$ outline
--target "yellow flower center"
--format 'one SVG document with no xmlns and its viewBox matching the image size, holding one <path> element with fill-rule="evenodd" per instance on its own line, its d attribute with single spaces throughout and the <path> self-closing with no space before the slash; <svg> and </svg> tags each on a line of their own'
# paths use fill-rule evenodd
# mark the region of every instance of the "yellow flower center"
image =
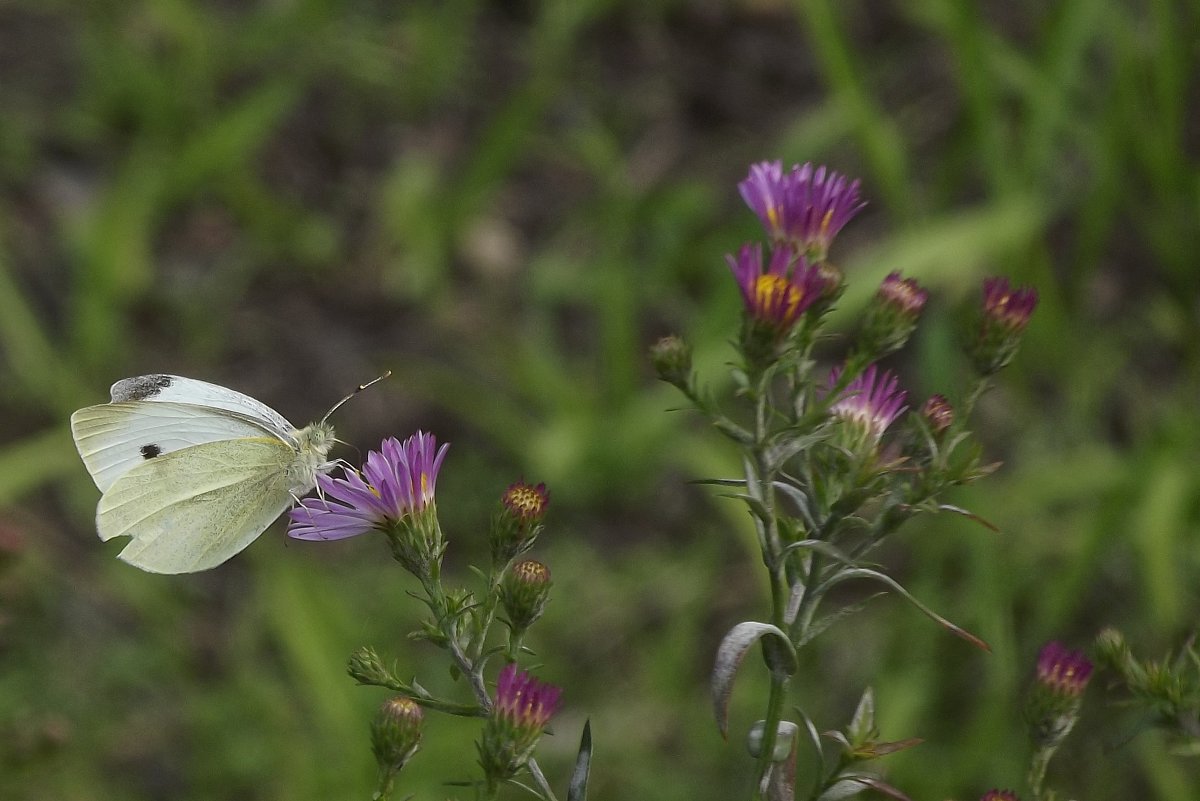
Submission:
<svg viewBox="0 0 1200 801">
<path fill-rule="evenodd" d="M 538 517 L 544 512 L 546 501 L 542 494 L 535 487 L 523 484 L 515 484 L 506 491 L 503 501 L 509 508 L 520 517 L 527 519 Z"/>
<path fill-rule="evenodd" d="M 756 310 L 761 314 L 768 315 L 782 322 L 788 322 L 795 318 L 800 304 L 803 299 L 803 291 L 783 276 L 767 273 L 759 276 L 755 283 L 754 297 Z"/>
</svg>

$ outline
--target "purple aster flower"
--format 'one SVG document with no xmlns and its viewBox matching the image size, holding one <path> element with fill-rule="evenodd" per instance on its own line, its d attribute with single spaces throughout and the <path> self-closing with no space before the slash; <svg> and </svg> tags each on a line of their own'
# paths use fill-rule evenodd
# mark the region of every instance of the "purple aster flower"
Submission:
<svg viewBox="0 0 1200 801">
<path fill-rule="evenodd" d="M 305 498 L 290 511 L 289 536 L 306 540 L 330 540 L 347 538 L 377 530 L 386 535 L 394 557 L 409 571 L 424 581 L 432 576 L 445 547 L 437 517 L 434 496 L 437 475 L 448 446 L 438 448 L 434 435 L 418 432 L 401 443 L 393 437 L 383 441 L 380 451 L 370 451 L 362 470 L 345 469 L 342 479 L 323 475 L 318 477 L 319 496 Z"/>
<path fill-rule="evenodd" d="M 1051 641 L 1044 646 L 1039 653 L 1036 672 L 1038 682 L 1056 694 L 1069 697 L 1076 697 L 1082 694 L 1088 683 L 1094 667 L 1083 652 L 1070 650 L 1057 641 Z"/>
<path fill-rule="evenodd" d="M 1056 749 L 1073 728 L 1078 719 L 1083 694 L 1093 671 L 1093 665 L 1082 652 L 1070 650 L 1060 643 L 1053 641 L 1046 644 L 1039 653 L 1036 669 L 1036 679 L 1026 701 L 1025 714 L 1031 738 L 1040 749 Z"/>
<path fill-rule="evenodd" d="M 503 668 L 498 678 L 493 715 L 503 718 L 507 723 L 517 728 L 542 731 L 557 709 L 561 691 L 558 687 L 539 681 L 530 674 L 517 668 L 516 663 L 510 663 Z"/>
<path fill-rule="evenodd" d="M 786 333 L 806 310 L 822 296 L 826 288 L 826 280 L 822 273 L 803 258 L 783 247 L 772 250 L 770 264 L 764 269 L 761 246 L 745 244 L 736 257 L 727 256 L 728 263 L 742 294 L 747 314 L 755 321 L 764 324 L 777 333 Z"/>
<path fill-rule="evenodd" d="M 991 277 L 984 281 L 980 324 L 974 340 L 967 349 L 977 371 L 984 376 L 989 376 L 997 372 L 1009 363 L 1017 351 L 1022 333 L 1027 326 L 1038 300 L 1036 291 L 1030 287 L 1013 287 L 1005 277 Z"/>
<path fill-rule="evenodd" d="M 877 443 L 887 429 L 905 409 L 906 392 L 900 388 L 897 378 L 889 371 L 878 371 L 875 365 L 871 365 L 859 376 L 850 382 L 830 407 L 831 415 L 856 424 L 866 433 L 869 442 Z M 841 375 L 842 367 L 834 367 L 828 382 L 831 387 L 836 386 Z"/>
<path fill-rule="evenodd" d="M 981 796 L 980 801 L 1021 801 L 1016 793 L 1009 790 L 1004 790 L 992 789 Z"/>
<path fill-rule="evenodd" d="M 361 471 L 344 470 L 344 477 L 318 476 L 319 496 L 305 498 L 290 513 L 289 537 L 306 540 L 335 540 L 359 535 L 374 530 L 384 531 L 395 523 L 433 504 L 437 474 L 449 445 L 438 448 L 433 434 L 418 432 L 401 443 L 395 437 L 384 440 L 379 451 L 370 451 Z"/>
<path fill-rule="evenodd" d="M 739 184 L 739 190 L 746 203 L 759 217 L 773 242 L 777 244 L 786 243 L 816 261 L 823 261 L 835 236 L 865 204 L 859 198 L 859 180 L 848 181 L 846 177 L 823 166 L 814 167 L 811 163 L 793 166 L 789 172 L 784 172 L 780 161 L 752 164 L 748 177 Z"/>
<path fill-rule="evenodd" d="M 1020 333 L 1026 327 L 1038 301 L 1037 291 L 1030 287 L 1012 287 L 1006 277 L 991 277 L 984 280 L 983 289 L 983 312 L 985 324 L 1002 327 L 1013 333 Z"/>
<path fill-rule="evenodd" d="M 498 679 L 493 708 L 480 740 L 477 744 L 481 763 L 490 787 L 512 778 L 529 760 L 544 728 L 557 709 L 561 691 L 558 687 L 540 682 L 524 671 L 519 671 L 515 664 L 510 663 L 503 668 Z"/>
</svg>

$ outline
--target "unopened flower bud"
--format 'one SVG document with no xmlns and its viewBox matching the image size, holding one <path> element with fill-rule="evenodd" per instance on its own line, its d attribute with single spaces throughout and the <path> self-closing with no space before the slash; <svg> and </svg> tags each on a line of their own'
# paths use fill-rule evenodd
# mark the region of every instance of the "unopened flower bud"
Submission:
<svg viewBox="0 0 1200 801">
<path fill-rule="evenodd" d="M 688 388 L 692 377 L 692 350 L 690 345 L 679 336 L 671 335 L 661 339 L 652 346 L 650 352 L 652 363 L 659 378 L 664 381 L 680 388 Z"/>
<path fill-rule="evenodd" d="M 561 690 L 557 687 L 539 681 L 510 662 L 503 668 L 498 679 L 493 708 L 484 728 L 481 739 L 477 744 L 481 766 L 491 787 L 511 778 L 528 762 L 545 727 L 557 709 Z"/>
<path fill-rule="evenodd" d="M 499 568 L 508 565 L 511 560 L 529 550 L 542 530 L 542 523 L 549 501 L 549 492 L 543 482 L 535 486 L 519 480 L 508 487 L 501 498 L 500 506 L 493 518 L 489 537 L 494 567 Z"/>
<path fill-rule="evenodd" d="M 1032 287 L 1013 287 L 1005 277 L 993 277 L 985 280 L 979 327 L 967 351 L 975 368 L 983 377 L 993 375 L 1009 363 L 1015 355 L 1022 335 L 1038 302 L 1037 292 Z"/>
<path fill-rule="evenodd" d="M 935 436 L 941 435 L 953 425 L 954 419 L 954 410 L 946 398 L 939 394 L 934 394 L 922 405 L 920 413 Z"/>
<path fill-rule="evenodd" d="M 1107 666 L 1123 672 L 1123 668 L 1131 657 L 1131 652 L 1122 633 L 1117 629 L 1109 627 L 1104 629 L 1098 634 L 1094 644 L 1095 653 L 1101 665 Z"/>
<path fill-rule="evenodd" d="M 781 762 L 788 758 L 793 750 L 795 737 L 798 731 L 798 725 L 789 721 L 779 721 L 776 737 L 772 750 L 770 761 L 775 762 Z M 759 720 L 751 728 L 747 734 L 747 750 L 753 758 L 758 759 L 762 754 L 762 749 L 765 731 L 765 721 Z"/>
<path fill-rule="evenodd" d="M 361 647 L 354 652 L 349 659 L 346 672 L 360 684 L 369 685 L 387 686 L 393 678 L 374 649 L 367 647 Z"/>
<path fill-rule="evenodd" d="M 410 698 L 399 696 L 387 701 L 381 706 L 371 724 L 371 735 L 372 749 L 382 773 L 389 776 L 399 772 L 419 748 L 422 733 L 423 713 L 420 707 Z"/>
<path fill-rule="evenodd" d="M 1093 665 L 1082 652 L 1069 650 L 1060 643 L 1052 641 L 1043 647 L 1038 656 L 1035 681 L 1027 703 L 1026 716 L 1033 741 L 1040 747 L 1057 747 L 1072 729 L 1078 717 L 1082 695 L 1091 677 Z"/>
<path fill-rule="evenodd" d="M 921 288 L 914 279 L 901 277 L 899 272 L 893 272 L 884 279 L 866 312 L 860 348 L 874 360 L 899 350 L 908 340 L 915 328 L 922 310 L 928 299 L 928 292 Z"/>
<path fill-rule="evenodd" d="M 526 559 L 516 563 L 506 574 L 500 586 L 500 599 L 510 623 L 515 631 L 522 632 L 527 629 L 542 615 L 552 583 L 549 569 L 542 563 L 533 559 Z"/>
</svg>

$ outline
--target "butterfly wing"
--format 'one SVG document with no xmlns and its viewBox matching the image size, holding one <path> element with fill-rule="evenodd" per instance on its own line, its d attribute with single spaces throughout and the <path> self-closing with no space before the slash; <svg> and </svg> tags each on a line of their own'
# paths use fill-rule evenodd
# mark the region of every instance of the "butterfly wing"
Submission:
<svg viewBox="0 0 1200 801">
<path fill-rule="evenodd" d="M 180 449 L 141 463 L 117 478 L 101 499 L 97 511 L 97 528 L 102 541 L 123 535 L 132 538 L 118 558 L 147 571 L 161 573 L 195 572 L 217 566 L 250 545 L 292 502 L 289 473 L 297 457 L 296 451 L 275 437 L 261 436 L 210 442 Z"/>
<path fill-rule="evenodd" d="M 110 390 L 112 403 L 145 401 L 186 404 L 223 410 L 253 421 L 290 444 L 295 444 L 295 427 L 279 413 L 253 398 L 222 386 L 194 379 L 165 374 L 153 374 L 123 379 L 113 384 Z"/>
<path fill-rule="evenodd" d="M 275 433 L 253 418 L 230 410 L 173 402 L 124 401 L 87 407 L 74 413 L 71 418 L 72 434 L 81 457 L 99 489 L 106 493 L 121 475 L 140 465 L 187 447 L 216 441 L 269 436 L 276 439 Z M 292 447 L 286 440 L 276 438 L 280 443 Z"/>
</svg>

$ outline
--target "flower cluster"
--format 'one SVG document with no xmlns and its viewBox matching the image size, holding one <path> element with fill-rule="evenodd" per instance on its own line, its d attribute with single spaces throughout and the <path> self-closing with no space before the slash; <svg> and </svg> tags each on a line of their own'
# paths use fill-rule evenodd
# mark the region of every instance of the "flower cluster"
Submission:
<svg viewBox="0 0 1200 801">
<path fill-rule="evenodd" d="M 445 548 L 435 506 L 436 483 L 448 446 L 439 446 L 433 434 L 418 432 L 406 440 L 386 439 L 378 451 L 370 451 L 361 469 L 345 466 L 340 477 L 319 476 L 317 496 L 303 499 L 290 513 L 289 535 L 302 540 L 337 540 L 375 531 L 385 535 L 396 560 L 420 580 L 432 618 L 409 638 L 427 641 L 450 653 L 453 675 L 466 677 L 476 697 L 473 705 L 435 697 L 414 681 L 405 682 L 386 666 L 372 647 L 359 648 L 348 661 L 348 673 L 361 684 L 381 686 L 405 693 L 384 703 L 371 724 L 372 747 L 381 770 L 377 799 L 389 796 L 396 776 L 419 747 L 424 707 L 467 717 L 487 716 L 479 748 L 486 779 L 493 791 L 528 765 L 540 735 L 558 705 L 560 690 L 518 670 L 514 661 L 522 651 L 521 637 L 543 612 L 551 584 L 549 568 L 529 558 L 512 565 L 513 559 L 531 548 L 540 532 L 550 499 L 546 485 L 515 481 L 503 493 L 489 534 L 493 563 L 482 601 L 466 588 L 446 588 L 441 581 L 441 562 Z M 500 650 L 510 662 L 500 673 L 494 698 L 488 694 L 483 673 L 487 663 Z M 499 605 L 508 616 L 509 636 L 507 647 L 490 644 L 487 637 Z M 536 781 L 541 774 L 535 767 L 530 769 Z"/>
<path fill-rule="evenodd" d="M 743 298 L 746 318 L 742 339 L 743 350 L 750 364 L 762 364 L 771 360 L 805 315 L 818 316 L 841 294 L 842 273 L 826 260 L 833 238 L 864 204 L 858 199 L 858 181 L 851 182 L 836 172 L 806 164 L 785 172 L 780 161 L 752 165 L 749 175 L 739 186 L 742 197 L 762 222 L 770 242 L 771 252 L 765 259 L 760 245 L 746 244 L 726 258 Z"/>
<path fill-rule="evenodd" d="M 1010 360 L 1037 300 L 1031 289 L 1013 288 L 1003 278 L 986 281 L 979 328 L 965 338 L 976 372 L 953 405 L 941 393 L 928 396 L 896 442 L 884 442 L 907 408 L 908 394 L 882 361 L 911 340 L 931 294 L 914 279 L 893 271 L 884 277 L 862 315 L 857 336 L 831 373 L 820 366 L 826 316 L 844 290 L 844 273 L 828 260 L 834 239 L 863 207 L 858 182 L 820 165 L 804 164 L 785 170 L 781 161 L 755 163 L 739 186 L 740 195 L 764 226 L 766 243 L 746 243 L 726 259 L 742 301 L 742 331 L 736 343 L 739 358 L 731 372 L 739 408 L 731 412 L 704 391 L 693 371 L 691 348 L 680 337 L 663 338 L 651 353 L 657 376 L 680 389 L 697 410 L 740 449 L 742 472 L 713 482 L 733 488 L 750 513 L 771 589 L 771 615 L 734 625 L 719 647 L 712 678 L 714 708 L 724 735 L 733 680 L 750 645 L 761 640 L 771 683 L 765 718 L 754 725 L 759 793 L 789 798 L 795 789 L 772 761 L 791 722 L 784 720 L 789 682 L 801 664 L 795 653 L 847 610 L 826 592 L 844 580 L 869 578 L 898 591 L 951 632 L 986 650 L 987 643 L 925 608 L 885 572 L 861 560 L 910 518 L 951 509 L 978 520 L 972 513 L 942 502 L 943 493 L 989 472 L 965 424 L 990 375 Z M 861 733 L 872 729 L 873 699 L 868 691 L 855 718 Z M 914 741 L 876 742 L 870 732 L 871 754 L 889 753 Z M 839 774 L 812 795 L 840 793 Z M 850 737 L 843 737 L 846 753 L 863 757 Z M 1013 801 L 996 790 L 989 801 Z M 853 773 L 845 762 L 842 778 Z"/>
</svg>

